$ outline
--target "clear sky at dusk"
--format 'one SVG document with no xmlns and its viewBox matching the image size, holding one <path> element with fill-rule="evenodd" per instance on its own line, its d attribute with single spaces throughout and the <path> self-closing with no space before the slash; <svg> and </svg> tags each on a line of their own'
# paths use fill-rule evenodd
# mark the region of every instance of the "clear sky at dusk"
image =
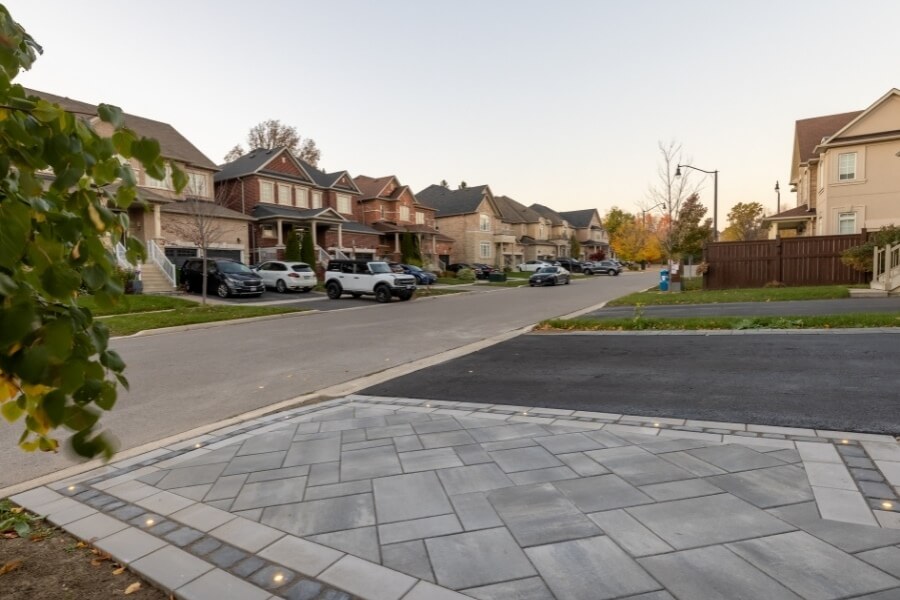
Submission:
<svg viewBox="0 0 900 600">
<path fill-rule="evenodd" d="M 16 0 L 6 3 L 13 16 L 44 46 L 44 56 L 18 81 L 30 87 L 86 101 L 113 103 L 132 113 L 172 123 L 216 163 L 258 121 L 276 117 L 316 140 L 322 152 L 322 168 L 372 176 L 394 174 L 416 191 L 441 180 L 486 185 L 527 205 L 536 202 L 562 210 L 618 206 L 631 211 L 644 204 L 659 161 L 657 141 L 678 140 L 695 166 L 719 171 L 720 229 L 731 204 L 757 200 L 774 213 L 776 179 L 782 184 L 782 208 L 795 205 L 788 184 L 795 119 L 863 109 L 900 83 L 900 2 L 868 0 L 852 3 L 833 1 L 528 1 L 516 0 L 226 1 Z M 701 199 L 712 209 L 712 180 L 701 191 Z"/>
</svg>

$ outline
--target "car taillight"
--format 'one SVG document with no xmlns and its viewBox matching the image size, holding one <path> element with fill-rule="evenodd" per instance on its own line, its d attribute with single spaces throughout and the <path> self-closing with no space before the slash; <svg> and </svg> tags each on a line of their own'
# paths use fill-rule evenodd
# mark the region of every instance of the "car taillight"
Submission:
<svg viewBox="0 0 900 600">
<path fill-rule="evenodd" d="M 293 272 L 288 274 L 288 277 L 297 278 L 301 277 L 296 273 L 293 273 Z"/>
</svg>

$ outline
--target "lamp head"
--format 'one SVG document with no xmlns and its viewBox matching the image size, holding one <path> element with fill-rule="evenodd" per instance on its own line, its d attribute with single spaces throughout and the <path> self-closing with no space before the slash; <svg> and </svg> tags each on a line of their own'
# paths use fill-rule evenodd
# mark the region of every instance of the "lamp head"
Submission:
<svg viewBox="0 0 900 600">
<path fill-rule="evenodd" d="M 779 192 L 780 190 L 779 182 L 777 180 L 775 186 L 774 191 Z"/>
<path fill-rule="evenodd" d="M 681 177 L 682 173 L 681 172 L 681 167 L 679 164 L 676 169 L 675 176 L 676 177 Z"/>
</svg>

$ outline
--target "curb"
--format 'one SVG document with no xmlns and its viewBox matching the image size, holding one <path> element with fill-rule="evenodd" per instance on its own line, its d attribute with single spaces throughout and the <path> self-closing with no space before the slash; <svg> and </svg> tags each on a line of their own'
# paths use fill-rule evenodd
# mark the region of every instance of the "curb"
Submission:
<svg viewBox="0 0 900 600">
<path fill-rule="evenodd" d="M 323 312 L 317 309 L 303 310 L 294 312 L 278 314 L 208 322 L 143 330 L 129 335 L 110 337 L 111 340 L 127 339 L 131 338 L 180 332 L 217 327 L 233 324 L 272 320 L 316 314 Z"/>
</svg>

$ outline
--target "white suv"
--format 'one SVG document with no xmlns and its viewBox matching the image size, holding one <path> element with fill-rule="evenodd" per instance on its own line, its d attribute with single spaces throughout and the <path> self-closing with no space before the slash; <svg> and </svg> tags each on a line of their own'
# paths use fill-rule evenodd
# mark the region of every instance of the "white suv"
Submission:
<svg viewBox="0 0 900 600">
<path fill-rule="evenodd" d="M 383 303 L 389 302 L 394 295 L 402 301 L 407 301 L 412 297 L 416 289 L 416 281 L 413 276 L 400 273 L 394 273 L 386 262 L 358 260 L 330 260 L 325 275 L 325 287 L 329 299 L 339 299 L 342 294 L 350 293 L 355 299 L 365 295 L 374 295 L 376 300 Z"/>
</svg>

